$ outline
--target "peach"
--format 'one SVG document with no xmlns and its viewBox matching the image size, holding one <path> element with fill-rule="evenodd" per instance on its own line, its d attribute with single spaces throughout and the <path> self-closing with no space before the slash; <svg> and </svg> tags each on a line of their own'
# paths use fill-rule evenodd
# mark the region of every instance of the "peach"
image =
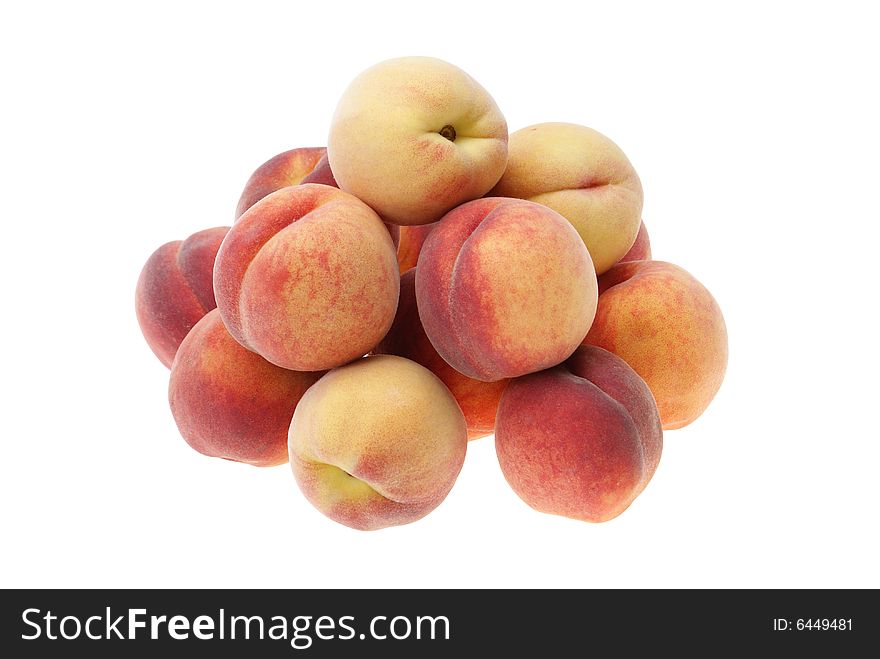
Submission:
<svg viewBox="0 0 880 659">
<path fill-rule="evenodd" d="M 638 176 L 626 156 L 614 142 L 592 128 L 566 123 L 543 123 L 524 128 L 511 134 L 509 144 L 509 160 L 506 170 L 490 195 L 526 199 L 543 204 L 557 211 L 569 220 L 578 232 L 589 250 L 597 274 L 602 274 L 623 257 L 633 244 L 639 228 L 643 199 L 642 187 Z"/>
<path fill-rule="evenodd" d="M 170 367 L 178 347 L 190 330 L 207 312 L 216 307 L 212 281 L 213 266 L 218 249 L 229 228 L 217 227 L 195 233 L 183 241 L 169 242 L 159 248 L 149 257 L 140 274 L 136 287 L 135 298 L 136 314 L 142 333 L 153 352 L 166 367 Z"/>
<path fill-rule="evenodd" d="M 344 92 L 333 117 L 328 140 L 329 161 L 340 188 L 361 198 L 387 221 L 401 225 L 419 225 L 433 222 L 460 203 L 483 196 L 501 177 L 507 161 L 507 124 L 491 96 L 472 78 L 462 70 L 444 61 L 425 57 L 406 57 L 382 62 L 361 73 Z"/>
<path fill-rule="evenodd" d="M 680 428 L 694 421 L 707 407 L 719 389 L 725 373 L 728 356 L 727 330 L 720 308 L 710 292 L 690 274 L 678 266 L 663 261 L 638 261 L 618 264 L 599 279 L 600 293 L 596 318 L 584 342 L 602 347 L 620 356 L 646 381 L 656 399 L 664 430 Z"/>
<path fill-rule="evenodd" d="M 410 226 L 406 226 L 400 227 L 398 251 L 398 262 L 401 275 L 402 274 L 415 267 L 423 244 L 430 232 L 434 228 L 435 224 L 426 224 L 428 225 Z"/>
<path fill-rule="evenodd" d="M 635 241 L 629 251 L 621 258 L 619 262 L 626 262 L 644 260 L 651 260 L 652 256 L 650 240 L 644 221 L 641 221 Z"/>
<path fill-rule="evenodd" d="M 273 365 L 238 344 L 228 333 L 217 310 L 212 310 L 200 320 L 183 341 L 172 366 L 169 388 L 169 401 L 174 418 L 183 437 L 192 448 L 206 455 L 258 466 L 273 466 L 287 461 L 287 432 L 297 403 L 305 391 L 321 377 L 322 373 L 305 373 L 286 370 Z"/>
<path fill-rule="evenodd" d="M 505 478 L 519 497 L 536 510 L 590 522 L 608 521 L 623 512 L 646 486 L 656 469 L 662 449 L 662 433 L 658 411 L 647 385 L 624 361 L 601 348 L 582 346 L 564 365 L 511 380 L 501 400 L 495 436 L 497 458 Z"/>
<path fill-rule="evenodd" d="M 304 147 L 290 150 L 280 153 L 261 165 L 251 176 L 247 182 L 238 202 L 235 215 L 236 220 L 246 211 L 257 202 L 269 194 L 287 186 L 297 185 L 316 168 L 326 153 L 326 147 Z M 326 181 L 314 180 L 310 182 L 322 183 Z"/>
<path fill-rule="evenodd" d="M 374 211 L 354 196 L 326 185 L 304 184 L 279 189 L 250 208 L 233 226 L 220 248 L 214 270 L 214 286 L 219 310 L 233 338 L 278 366 L 299 371 L 325 370 L 361 357 L 374 347 L 388 331 L 395 315 L 399 290 L 399 276 L 395 249 L 388 231 Z"/>
<path fill-rule="evenodd" d="M 370 530 L 412 522 L 424 516 L 439 505 L 451 489 L 463 464 L 467 447 L 466 424 L 461 411 L 449 391 L 433 373 L 412 361 L 396 356 L 370 356 L 330 371 L 305 393 L 294 414 L 289 435 L 290 463 L 298 485 L 312 504 L 331 519 L 356 529 Z"/>
<path fill-rule="evenodd" d="M 400 277 L 400 297 L 396 316 L 389 332 L 374 350 L 374 354 L 392 354 L 410 359 L 429 369 L 446 385 L 461 408 L 467 424 L 469 440 L 489 435 L 494 431 L 496 410 L 507 381 L 483 382 L 463 375 L 450 366 L 436 351 L 424 331 L 418 312 L 415 291 L 416 269 L 411 269 Z"/>
<path fill-rule="evenodd" d="M 416 274 L 416 295 L 419 314 L 426 334 L 441 357 L 462 374 L 482 381 L 495 381 L 545 369 L 566 360 L 581 342 L 595 315 L 597 295 L 596 279 L 590 256 L 576 232 L 562 216 L 547 207 L 527 201 L 498 198 L 485 198 L 466 203 L 447 214 L 434 228 L 423 245 Z"/>
</svg>

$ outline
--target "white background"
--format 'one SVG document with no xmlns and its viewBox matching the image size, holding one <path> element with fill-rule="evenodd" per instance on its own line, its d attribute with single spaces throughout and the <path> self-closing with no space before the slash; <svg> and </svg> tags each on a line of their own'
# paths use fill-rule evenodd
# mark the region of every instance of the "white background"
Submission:
<svg viewBox="0 0 880 659">
<path fill-rule="evenodd" d="M 459 2 L 431 3 L 239 3 L 239 9 L 196 3 L 29 3 L 0 10 L 2 209 L 2 410 L 0 470 L 1 586 L 432 587 L 880 587 L 877 490 L 880 443 L 877 372 L 878 128 L 876 24 L 858 3 L 734 3 L 728 11 L 708 7 L 715 3 Z M 654 256 L 686 267 L 714 293 L 726 316 L 730 338 L 729 375 L 711 408 L 689 428 L 668 432 L 659 471 L 643 495 L 621 517 L 599 526 L 538 514 L 522 503 L 502 480 L 490 438 L 472 442 L 460 480 L 441 507 L 416 524 L 370 533 L 356 532 L 327 520 L 304 500 L 286 466 L 264 470 L 200 456 L 182 441 L 166 404 L 168 372 L 148 350 L 134 318 L 133 293 L 140 267 L 156 246 L 207 227 L 230 224 L 241 187 L 255 166 L 288 147 L 325 145 L 330 116 L 341 91 L 360 70 L 385 58 L 414 54 L 442 57 L 466 69 L 493 94 L 513 130 L 539 121 L 568 121 L 590 125 L 617 141 L 642 177 Z"/>
</svg>

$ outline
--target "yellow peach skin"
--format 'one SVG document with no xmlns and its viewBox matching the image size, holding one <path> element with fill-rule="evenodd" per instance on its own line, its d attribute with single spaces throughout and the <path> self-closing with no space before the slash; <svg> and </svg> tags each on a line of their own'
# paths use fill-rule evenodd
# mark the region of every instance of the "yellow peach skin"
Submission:
<svg viewBox="0 0 880 659">
<path fill-rule="evenodd" d="M 464 416 L 449 391 L 433 373 L 412 361 L 396 356 L 379 355 L 367 357 L 331 371 L 306 392 L 295 411 L 289 433 L 290 463 L 298 485 L 312 504 L 331 519 L 355 529 L 370 530 L 412 522 L 424 516 L 441 503 L 452 487 L 462 466 L 468 441 Z"/>
<path fill-rule="evenodd" d="M 489 195 L 525 199 L 545 205 L 558 212 L 571 222 L 588 248 L 597 274 L 602 274 L 621 259 L 634 243 L 639 228 L 643 199 L 643 191 L 638 175 L 621 149 L 607 137 L 588 127 L 565 123 L 542 123 L 518 130 L 510 135 L 508 164 L 506 170 Z"/>
<path fill-rule="evenodd" d="M 319 184 L 304 184 L 282 188 L 257 202 L 234 224 L 219 249 L 213 272 L 216 301 L 225 325 L 236 340 L 274 364 L 296 371 L 326 370 L 363 356 L 380 341 L 392 324 L 399 296 L 399 277 L 396 252 L 388 231 L 376 214 L 364 202 L 336 188 Z"/>
<path fill-rule="evenodd" d="M 364 71 L 352 82 L 340 100 L 333 117 L 328 142 L 329 162 L 340 188 L 362 199 L 387 221 L 401 225 L 419 225 L 434 222 L 458 204 L 484 195 L 501 177 L 507 161 L 507 123 L 491 96 L 472 78 L 462 70 L 442 60 L 424 57 L 405 57 L 382 62 Z"/>
<path fill-rule="evenodd" d="M 551 209 L 533 202 L 503 198 L 485 198 L 465 203 L 446 215 L 433 229 L 423 245 L 415 275 L 417 307 L 424 330 L 438 354 L 456 370 L 473 379 L 490 382 L 538 371 L 559 364 L 574 352 L 591 325 L 596 308 L 597 282 L 589 254 L 570 223 Z"/>
<path fill-rule="evenodd" d="M 688 272 L 670 263 L 659 261 L 636 261 L 618 264 L 599 279 L 599 299 L 595 320 L 583 343 L 600 346 L 620 356 L 645 380 L 654 395 L 664 430 L 671 430 L 686 426 L 702 414 L 719 389 L 725 373 L 728 356 L 728 339 L 725 323 L 719 306 L 707 289 Z"/>
</svg>

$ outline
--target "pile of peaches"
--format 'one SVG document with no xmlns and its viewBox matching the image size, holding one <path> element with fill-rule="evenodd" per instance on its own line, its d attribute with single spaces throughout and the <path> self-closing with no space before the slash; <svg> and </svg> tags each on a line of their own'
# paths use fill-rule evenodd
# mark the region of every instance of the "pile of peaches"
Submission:
<svg viewBox="0 0 880 659">
<path fill-rule="evenodd" d="M 344 93 L 333 116 L 326 148 L 296 148 L 269 159 L 247 180 L 231 226 L 208 229 L 161 247 L 150 256 L 137 282 L 135 311 L 150 348 L 170 370 L 170 408 L 184 440 L 202 454 L 265 467 L 289 462 L 300 489 L 314 506 L 336 522 L 364 530 L 410 523 L 441 504 L 460 473 L 469 441 L 493 434 L 500 468 L 516 495 L 536 510 L 592 522 L 608 521 L 626 509 L 651 480 L 661 456 L 663 431 L 687 426 L 705 410 L 721 385 L 727 362 L 727 335 L 721 311 L 709 291 L 684 269 L 652 258 L 642 215 L 643 195 L 639 177 L 619 146 L 594 129 L 567 123 L 540 123 L 509 134 L 505 118 L 489 93 L 464 71 L 439 59 L 412 57 L 384 61 L 358 75 Z"/>
</svg>

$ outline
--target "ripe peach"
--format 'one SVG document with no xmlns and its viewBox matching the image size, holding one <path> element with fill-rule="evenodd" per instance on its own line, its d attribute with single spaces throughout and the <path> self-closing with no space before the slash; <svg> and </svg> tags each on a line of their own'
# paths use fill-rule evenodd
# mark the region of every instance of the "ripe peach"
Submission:
<svg viewBox="0 0 880 659">
<path fill-rule="evenodd" d="M 340 187 L 362 199 L 387 221 L 401 225 L 417 225 L 431 223 L 462 202 L 481 197 L 496 183 L 504 170 L 507 158 L 507 124 L 491 96 L 468 74 L 447 62 L 425 57 L 406 57 L 382 62 L 361 73 L 350 85 L 339 102 L 332 121 L 328 142 L 329 161 Z"/>
<path fill-rule="evenodd" d="M 637 235 L 643 202 L 643 192 L 639 178 L 626 156 L 614 142 L 592 128 L 566 123 L 543 123 L 524 128 L 510 135 L 508 164 L 505 173 L 489 195 L 526 199 L 546 205 L 566 217 L 577 230 L 590 252 L 597 274 L 602 274 L 618 261 L 630 249 Z"/>
<path fill-rule="evenodd" d="M 618 264 L 599 279 L 600 293 L 596 318 L 584 342 L 602 347 L 622 357 L 648 384 L 656 400 L 664 429 L 676 429 L 691 423 L 705 410 L 719 389 L 725 373 L 728 355 L 727 331 L 720 308 L 708 290 L 690 274 L 678 266 L 663 261 L 638 261 Z"/>
<path fill-rule="evenodd" d="M 217 227 L 195 233 L 183 241 L 169 242 L 159 248 L 150 256 L 142 270 L 137 283 L 135 295 L 137 317 L 141 330 L 151 349 L 164 365 L 170 367 L 180 343 L 199 319 L 216 306 L 212 282 L 212 271 L 218 249 L 229 228 Z"/>
<path fill-rule="evenodd" d="M 217 310 L 213 310 L 201 319 L 183 341 L 172 366 L 169 388 L 169 401 L 174 418 L 183 437 L 194 449 L 206 455 L 261 466 L 273 466 L 287 461 L 287 432 L 297 403 L 307 388 L 319 379 L 323 373 L 305 373 L 286 370 L 273 365 L 238 344 L 228 333 Z"/>
<path fill-rule="evenodd" d="M 258 201 L 273 192 L 284 187 L 298 184 L 314 170 L 326 153 L 326 147 L 304 147 L 290 150 L 280 153 L 261 165 L 251 176 L 247 182 L 238 202 L 235 215 L 236 220 L 246 211 Z M 310 182 L 322 183 L 326 181 L 314 180 Z"/>
<path fill-rule="evenodd" d="M 656 469 L 662 449 L 662 433 L 658 411 L 647 385 L 622 359 L 600 348 L 582 346 L 564 365 L 511 380 L 501 400 L 496 427 L 496 451 L 503 474 L 516 493 L 529 505 L 539 511 L 591 522 L 607 521 L 623 512 L 644 488 Z"/>
<path fill-rule="evenodd" d="M 410 359 L 429 369 L 446 385 L 461 408 L 467 423 L 469 440 L 489 435 L 494 431 L 496 411 L 507 381 L 484 382 L 470 378 L 458 372 L 440 357 L 425 333 L 418 313 L 415 291 L 416 268 L 401 275 L 399 303 L 396 316 L 390 330 L 374 350 L 374 354 L 392 354 Z"/>
<path fill-rule="evenodd" d="M 214 271 L 214 286 L 219 310 L 229 331 L 240 343 L 276 365 L 298 371 L 326 370 L 364 355 L 378 343 L 390 327 L 396 310 L 399 290 L 399 276 L 395 250 L 388 232 L 375 212 L 357 198 L 331 186 L 306 184 L 279 189 L 250 208 L 231 229 L 218 253 Z"/>
<path fill-rule="evenodd" d="M 440 380 L 428 370 L 412 361 L 394 356 L 376 354 L 331 371 L 306 392 L 295 412 L 289 434 L 290 462 L 297 484 L 315 507 L 333 520 L 356 529 L 369 530 L 412 522 L 422 517 L 439 505 L 451 489 L 463 464 L 467 443 L 465 420 L 455 400 Z"/>
<path fill-rule="evenodd" d="M 540 370 L 563 362 L 580 344 L 594 317 L 597 295 L 596 280 L 589 254 L 571 225 L 555 211 L 535 203 L 515 199 L 485 198 L 466 203 L 447 214 L 434 228 L 423 245 L 416 274 L 416 294 L 419 313 L 425 332 L 441 357 L 462 374 L 478 380 L 494 381 Z"/>
</svg>

